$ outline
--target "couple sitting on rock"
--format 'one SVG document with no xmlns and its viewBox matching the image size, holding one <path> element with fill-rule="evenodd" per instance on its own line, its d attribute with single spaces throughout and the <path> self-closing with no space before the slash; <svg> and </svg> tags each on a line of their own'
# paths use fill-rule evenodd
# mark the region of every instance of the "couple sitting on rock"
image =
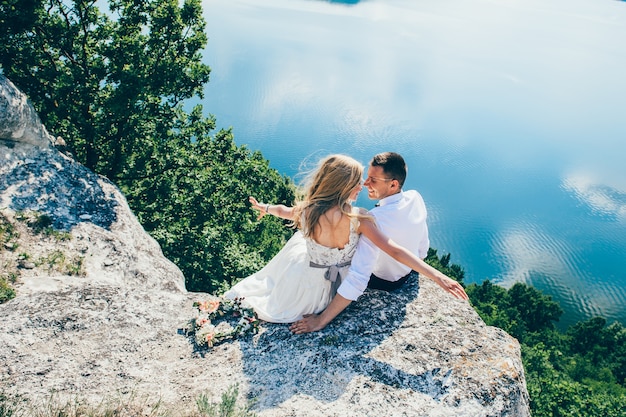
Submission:
<svg viewBox="0 0 626 417">
<path fill-rule="evenodd" d="M 262 203 L 250 196 L 252 207 L 260 211 L 259 218 L 267 214 L 290 220 L 297 231 L 281 250 L 263 269 L 239 282 L 223 295 L 227 298 L 244 298 L 244 302 L 254 309 L 260 319 L 276 323 L 291 323 L 290 330 L 297 334 L 321 330 L 363 292 L 366 287 L 390 291 L 400 287 L 414 271 L 430 278 L 455 297 L 467 300 L 468 296 L 460 284 L 424 262 L 429 246 L 425 203 L 416 190 L 402 191 L 407 172 L 405 161 L 399 153 L 385 152 L 373 157 L 367 170 L 367 178 L 363 181 L 364 166 L 352 158 L 344 155 L 331 155 L 321 160 L 317 168 L 307 178 L 303 191 L 303 197 L 292 207 Z M 364 186 L 368 189 L 368 198 L 380 201 L 370 212 L 351 206 Z"/>
</svg>

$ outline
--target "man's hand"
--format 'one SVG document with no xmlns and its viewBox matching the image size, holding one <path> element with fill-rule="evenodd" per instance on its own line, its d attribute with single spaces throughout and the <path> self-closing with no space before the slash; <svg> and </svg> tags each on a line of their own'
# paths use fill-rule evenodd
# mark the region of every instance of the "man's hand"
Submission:
<svg viewBox="0 0 626 417">
<path fill-rule="evenodd" d="M 306 314 L 302 319 L 297 321 L 290 326 L 290 330 L 295 334 L 300 334 L 322 330 L 329 323 L 351 303 L 351 300 L 345 298 L 339 294 L 336 294 L 332 301 L 322 313 L 318 314 Z"/>
<path fill-rule="evenodd" d="M 308 314 L 310 315 L 305 315 L 302 319 L 297 321 L 290 326 L 290 330 L 295 334 L 300 334 L 312 332 L 322 330 L 325 326 L 322 322 L 320 315 L 314 314 Z"/>
<path fill-rule="evenodd" d="M 444 275 L 445 276 L 439 277 L 439 281 L 436 281 L 442 288 L 457 298 L 465 300 L 468 300 L 469 298 L 462 286 L 456 281 Z"/>
</svg>

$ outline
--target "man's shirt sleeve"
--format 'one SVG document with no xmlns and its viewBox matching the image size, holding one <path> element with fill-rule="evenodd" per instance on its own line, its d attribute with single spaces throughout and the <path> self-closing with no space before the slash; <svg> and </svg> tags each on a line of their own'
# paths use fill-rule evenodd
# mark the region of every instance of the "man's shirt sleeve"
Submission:
<svg viewBox="0 0 626 417">
<path fill-rule="evenodd" d="M 356 301 L 360 295 L 362 295 L 366 288 L 377 261 L 379 250 L 369 239 L 361 235 L 347 275 L 346 275 L 337 291 L 340 295 L 349 300 Z"/>
</svg>

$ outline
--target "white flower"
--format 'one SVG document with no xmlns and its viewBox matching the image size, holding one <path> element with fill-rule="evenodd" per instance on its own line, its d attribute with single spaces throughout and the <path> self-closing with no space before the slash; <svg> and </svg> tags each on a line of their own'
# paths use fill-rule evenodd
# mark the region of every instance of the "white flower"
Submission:
<svg viewBox="0 0 626 417">
<path fill-rule="evenodd" d="M 198 310 L 198 315 L 189 321 L 186 327 L 188 336 L 194 333 L 196 345 L 212 347 L 216 343 L 230 338 L 235 339 L 250 333 L 256 333 L 260 322 L 252 308 L 245 306 L 242 299 L 229 300 L 223 299 L 220 301 L 214 300 L 202 302 L 195 302 L 194 305 Z"/>
</svg>

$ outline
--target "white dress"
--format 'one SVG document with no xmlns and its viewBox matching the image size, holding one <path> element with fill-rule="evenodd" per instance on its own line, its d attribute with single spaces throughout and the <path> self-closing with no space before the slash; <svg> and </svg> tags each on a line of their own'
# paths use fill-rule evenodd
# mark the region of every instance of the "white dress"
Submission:
<svg viewBox="0 0 626 417">
<path fill-rule="evenodd" d="M 351 260 L 355 252 L 359 236 L 356 221 L 351 221 L 349 242 L 342 249 L 325 247 L 304 236 L 300 231 L 296 232 L 285 245 L 269 262 L 263 269 L 239 282 L 223 295 L 227 299 L 244 298 L 244 303 L 252 307 L 261 320 L 277 323 L 292 323 L 302 318 L 304 314 L 317 314 L 324 310 L 334 296 L 342 278 L 347 272 Z"/>
</svg>

